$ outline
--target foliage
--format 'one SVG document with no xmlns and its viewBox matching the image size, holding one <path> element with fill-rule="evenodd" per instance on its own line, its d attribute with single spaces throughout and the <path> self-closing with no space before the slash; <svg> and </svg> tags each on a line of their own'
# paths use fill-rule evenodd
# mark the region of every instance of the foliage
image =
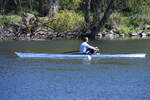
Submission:
<svg viewBox="0 0 150 100">
<path fill-rule="evenodd" d="M 52 26 L 55 30 L 63 32 L 61 31 L 68 31 L 80 28 L 81 26 L 85 25 L 84 18 L 81 16 L 77 14 L 79 13 L 72 12 L 65 10 L 67 11 L 60 12 L 62 13 L 58 13 L 53 17 L 57 19 L 51 23 L 50 22 L 50 26 Z"/>
<path fill-rule="evenodd" d="M 147 24 L 150 25 L 150 16 L 142 15 L 141 19 L 140 19 L 143 24 Z"/>
<path fill-rule="evenodd" d="M 116 33 L 123 34 L 127 34 L 134 33 L 136 31 L 134 30 L 129 29 L 121 28 L 117 30 Z"/>
<path fill-rule="evenodd" d="M 131 19 L 129 20 L 129 24 L 133 26 L 135 28 L 139 27 L 140 25 L 140 21 L 136 18 Z"/>
<path fill-rule="evenodd" d="M 7 26 L 10 22 L 10 18 L 9 18 L 5 16 L 0 16 L 0 24 L 3 26 Z"/>
<path fill-rule="evenodd" d="M 21 0 L 20 1 L 19 3 L 19 0 L 8 0 L 10 1 L 6 0 L 3 0 L 1 4 L 0 3 L 1 10 L 5 10 L 4 11 L 3 13 L 8 14 L 6 13 L 11 13 L 15 14 L 13 13 L 17 14 L 22 11 L 25 12 L 36 14 L 37 14 L 39 7 L 39 2 L 35 0 L 30 1 L 32 0 L 25 0 L 27 1 Z"/>
<path fill-rule="evenodd" d="M 8 16 L 4 15 L 2 15 L 4 16 L 0 15 L 0 25 L 5 26 L 6 26 L 11 23 L 21 22 L 19 21 L 21 21 L 21 17 L 17 15 Z"/>
<path fill-rule="evenodd" d="M 142 25 L 146 24 L 150 24 L 150 0 L 115 0 L 115 5 L 118 5 L 120 2 L 121 4 L 117 7 L 119 8 L 121 8 L 114 13 L 113 13 L 108 22 L 104 27 L 101 27 L 101 31 L 106 28 L 107 29 L 109 29 L 111 27 L 117 29 L 118 29 L 118 33 L 128 33 L 126 34 L 133 32 L 133 28 L 135 30 L 142 27 Z M 56 20 L 51 23 L 49 23 L 49 25 L 58 31 L 68 31 L 81 28 L 82 26 L 86 26 L 85 22 L 84 21 L 84 13 L 81 8 L 82 8 L 81 2 L 83 4 L 84 1 L 82 0 L 58 0 L 59 8 L 60 12 L 59 12 L 50 19 L 56 18 Z M 4 14 L 5 16 L 0 16 L 0 24 L 3 25 L 7 25 L 12 22 L 16 22 L 21 21 L 21 17 L 15 14 L 19 14 L 21 10 L 22 11 L 28 13 L 35 14 L 33 15 L 38 15 L 40 14 L 39 9 L 40 11 L 40 0 L 6 0 L 2 0 L 2 2 L 0 5 L 0 13 Z M 102 5 L 103 9 L 102 10 L 102 13 L 108 5 L 110 1 L 111 0 L 102 0 L 104 1 Z M 94 16 L 93 11 L 94 7 L 92 6 L 90 14 L 91 14 L 90 17 L 92 21 Z M 98 0 L 91 0 L 95 2 Z M 21 1 L 21 5 L 20 6 L 20 2 L 18 1 Z M 43 5 L 46 6 L 50 6 L 48 5 Z M 11 16 L 6 16 L 8 15 L 10 15 Z"/>
<path fill-rule="evenodd" d="M 82 0 L 59 0 L 59 4 L 62 10 L 76 10 L 80 7 L 80 3 L 84 1 Z"/>
<path fill-rule="evenodd" d="M 35 14 L 33 15 L 38 15 L 38 12 L 36 11 L 30 10 L 29 8 L 25 7 L 22 9 L 23 12 L 28 13 Z"/>
<path fill-rule="evenodd" d="M 127 5 L 128 6 L 124 9 L 123 10 L 121 13 L 125 14 L 127 16 L 131 16 L 135 14 L 141 14 L 150 15 L 150 11 L 149 13 L 150 9 L 150 0 L 128 0 Z"/>
<path fill-rule="evenodd" d="M 137 14 L 132 16 L 127 16 L 129 17 L 122 15 L 124 14 L 118 13 L 113 13 L 110 18 L 106 25 L 112 27 L 117 30 L 119 30 L 116 32 L 120 33 L 124 33 L 129 34 L 127 33 L 132 33 L 134 29 L 135 31 L 137 30 L 141 30 L 143 29 L 143 25 L 148 24 L 150 24 L 150 16 L 141 15 Z"/>
</svg>

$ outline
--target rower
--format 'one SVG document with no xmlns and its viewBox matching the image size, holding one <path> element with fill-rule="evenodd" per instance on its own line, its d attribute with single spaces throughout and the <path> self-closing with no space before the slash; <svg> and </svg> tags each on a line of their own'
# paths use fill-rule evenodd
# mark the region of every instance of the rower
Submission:
<svg viewBox="0 0 150 100">
<path fill-rule="evenodd" d="M 88 44 L 88 37 L 84 37 L 83 42 L 82 44 L 81 42 L 80 49 L 80 53 L 83 54 L 91 54 L 89 55 L 94 54 L 98 54 L 96 53 L 100 50 L 99 49 L 98 47 L 94 47 Z"/>
</svg>

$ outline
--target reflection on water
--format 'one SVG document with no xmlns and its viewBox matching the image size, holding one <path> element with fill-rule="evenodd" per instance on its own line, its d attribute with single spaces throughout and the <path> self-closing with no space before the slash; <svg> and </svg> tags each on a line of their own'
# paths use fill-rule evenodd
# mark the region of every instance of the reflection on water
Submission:
<svg viewBox="0 0 150 100">
<path fill-rule="evenodd" d="M 89 61 L 78 59 L 59 59 L 23 58 L 18 58 L 14 53 L 15 51 L 26 52 L 32 52 L 55 53 L 60 53 L 73 51 L 78 50 L 80 45 L 81 41 L 69 40 L 62 40 L 58 41 L 28 41 L 0 42 L 0 94 L 1 100 L 75 100 L 94 100 L 92 99 L 101 100 L 150 100 L 150 55 L 149 57 L 150 49 L 149 40 L 111 40 L 90 41 L 90 44 L 99 46 L 101 53 L 105 54 L 128 53 L 147 53 L 147 57 L 142 59 L 136 58 L 121 58 L 97 59 L 93 59 Z"/>
</svg>

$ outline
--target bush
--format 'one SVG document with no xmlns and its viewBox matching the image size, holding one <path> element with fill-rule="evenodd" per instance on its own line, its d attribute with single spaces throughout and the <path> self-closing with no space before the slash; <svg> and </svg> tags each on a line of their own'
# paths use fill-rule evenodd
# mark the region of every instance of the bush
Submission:
<svg viewBox="0 0 150 100">
<path fill-rule="evenodd" d="M 126 16 L 131 16 L 137 14 L 139 14 L 150 15 L 150 11 L 149 13 L 150 9 L 149 7 L 150 5 L 150 0 L 128 0 L 127 3 L 126 8 L 125 6 L 125 10 L 124 8 L 121 13 L 125 15 Z"/>
<path fill-rule="evenodd" d="M 119 13 L 113 13 L 111 17 L 110 18 L 109 22 L 108 23 L 116 29 L 117 28 L 119 28 L 123 26 L 124 27 L 131 27 L 131 25 L 129 23 L 128 17 L 123 16 Z"/>
<path fill-rule="evenodd" d="M 0 16 L 0 25 L 5 26 L 7 26 L 11 21 L 11 19 L 9 17 L 5 16 Z"/>
<path fill-rule="evenodd" d="M 6 15 L 4 16 L 1 15 L 0 18 L 0 25 L 5 26 L 6 26 L 11 23 L 21 22 L 19 21 L 21 21 L 21 17 L 17 15 L 7 16 Z"/>
<path fill-rule="evenodd" d="M 121 28 L 117 30 L 116 33 L 123 34 L 127 34 L 134 33 L 136 31 L 134 30 L 129 29 Z"/>
<path fill-rule="evenodd" d="M 109 23 L 112 27 L 113 25 L 113 28 L 118 29 L 134 29 L 135 30 L 141 28 L 143 24 L 150 24 L 150 17 L 144 15 L 140 15 L 138 14 L 126 17 L 126 16 L 116 13 L 113 13 L 112 16 L 111 15 L 109 22 L 108 20 L 108 25 Z M 126 33 L 128 33 L 127 31 Z"/>
<path fill-rule="evenodd" d="M 81 27 L 81 26 L 85 25 L 84 18 L 85 17 L 83 17 L 78 14 L 74 12 L 66 11 L 62 11 L 64 12 L 58 13 L 53 17 L 57 19 L 55 20 L 51 23 L 50 22 L 50 26 L 54 28 L 56 30 L 61 32 L 75 30 L 76 29 L 80 29 Z"/>
<path fill-rule="evenodd" d="M 39 13 L 37 11 L 33 11 L 26 7 L 25 7 L 21 10 L 26 13 L 30 13 L 34 15 L 38 15 Z"/>
<path fill-rule="evenodd" d="M 129 21 L 130 26 L 131 25 L 135 28 L 139 27 L 140 25 L 140 20 L 136 18 L 131 19 Z"/>
<path fill-rule="evenodd" d="M 80 3 L 84 0 L 59 0 L 59 4 L 62 10 L 78 10 L 76 9 L 80 7 Z"/>
<path fill-rule="evenodd" d="M 149 24 L 150 26 L 150 16 L 142 15 L 144 16 L 140 18 L 142 19 L 140 19 L 142 23 Z"/>
</svg>

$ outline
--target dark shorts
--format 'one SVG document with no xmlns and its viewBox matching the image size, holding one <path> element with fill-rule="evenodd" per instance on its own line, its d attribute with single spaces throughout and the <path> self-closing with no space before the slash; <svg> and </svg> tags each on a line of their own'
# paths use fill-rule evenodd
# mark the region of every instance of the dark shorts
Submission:
<svg viewBox="0 0 150 100">
<path fill-rule="evenodd" d="M 87 54 L 94 54 L 95 52 L 95 50 L 88 48 L 86 51 Z"/>
<path fill-rule="evenodd" d="M 89 54 L 90 55 L 96 53 L 96 51 L 92 49 L 88 48 L 85 53 L 82 54 Z"/>
</svg>

